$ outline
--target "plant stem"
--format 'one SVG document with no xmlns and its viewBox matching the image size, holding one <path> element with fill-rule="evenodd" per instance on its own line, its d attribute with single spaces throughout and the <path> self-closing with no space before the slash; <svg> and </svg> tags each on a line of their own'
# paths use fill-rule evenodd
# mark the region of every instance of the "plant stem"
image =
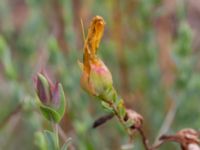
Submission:
<svg viewBox="0 0 200 150">
<path fill-rule="evenodd" d="M 148 141 L 145 135 L 143 130 L 141 129 L 143 128 L 139 128 L 137 129 L 142 138 L 142 141 L 144 146 L 146 150 L 150 150 L 149 146 L 148 145 Z"/>
<path fill-rule="evenodd" d="M 120 97 L 117 94 L 117 93 L 113 87 L 107 92 L 109 93 L 105 93 L 108 95 L 107 96 L 103 96 L 99 97 L 101 99 L 111 107 L 115 116 L 118 118 L 119 122 L 120 122 L 127 132 L 129 136 L 130 140 L 131 141 L 132 141 L 132 137 L 133 137 L 132 131 L 128 128 L 127 129 L 126 123 L 124 119 L 125 115 L 123 116 L 120 115 L 120 112 L 118 106 L 116 106 L 122 101 L 123 103 L 123 100 L 118 98 Z M 122 103 L 122 109 L 126 109 L 124 105 Z M 117 101 L 117 104 L 116 103 Z"/>
<path fill-rule="evenodd" d="M 132 132 L 128 129 L 130 128 L 127 128 L 126 124 L 123 117 L 122 119 L 119 113 L 117 108 L 112 104 L 111 105 L 111 106 L 113 109 L 115 115 L 118 119 L 119 121 L 125 129 L 127 132 L 129 136 L 131 142 L 132 140 L 133 135 Z"/>
<path fill-rule="evenodd" d="M 53 131 L 56 135 L 56 142 L 59 148 L 59 142 L 58 129 L 58 124 L 53 121 L 51 121 L 52 126 L 53 130 Z"/>
</svg>

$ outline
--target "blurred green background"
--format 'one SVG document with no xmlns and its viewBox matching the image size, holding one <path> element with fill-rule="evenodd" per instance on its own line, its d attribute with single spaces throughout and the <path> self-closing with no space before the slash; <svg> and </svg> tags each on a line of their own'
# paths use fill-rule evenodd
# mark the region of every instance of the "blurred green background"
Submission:
<svg viewBox="0 0 200 150">
<path fill-rule="evenodd" d="M 196 0 L 78 0 L 1 0 L 0 3 L 0 150 L 37 150 L 35 133 L 44 129 L 49 128 L 49 124 L 41 115 L 35 104 L 35 97 L 33 79 L 40 70 L 45 69 L 54 81 L 58 80 L 63 84 L 65 92 L 69 105 L 66 114 L 61 123 L 61 126 L 64 130 L 67 136 L 72 138 L 72 144 L 76 150 L 117 150 L 122 148 L 120 147 L 128 142 L 128 138 L 122 126 L 118 123 L 117 119 L 113 119 L 107 123 L 96 129 L 92 129 L 92 123 L 99 117 L 108 113 L 101 106 L 99 101 L 85 93 L 81 88 L 79 83 L 81 72 L 77 62 L 82 61 L 83 47 L 83 41 L 82 30 L 80 20 L 82 19 L 86 33 L 91 19 L 96 15 L 100 15 L 106 20 L 106 26 L 104 35 L 98 51 L 99 54 L 112 73 L 115 87 L 124 99 L 127 107 L 135 110 L 144 116 L 144 131 L 152 144 L 160 131 L 170 133 L 174 133 L 183 128 L 190 127 L 198 130 L 200 126 L 200 63 L 199 59 L 200 37 L 200 2 Z M 144 149 L 139 135 L 135 134 L 134 149 L 139 150 Z M 172 143 L 168 143 L 159 148 L 163 150 L 178 149 L 177 145 Z"/>
</svg>

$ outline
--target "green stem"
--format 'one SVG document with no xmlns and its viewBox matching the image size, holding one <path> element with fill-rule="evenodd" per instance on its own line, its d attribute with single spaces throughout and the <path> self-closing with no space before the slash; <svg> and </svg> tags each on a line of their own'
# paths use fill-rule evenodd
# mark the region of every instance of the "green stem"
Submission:
<svg viewBox="0 0 200 150">
<path fill-rule="evenodd" d="M 59 148 L 59 140 L 58 131 L 58 127 L 59 125 L 53 121 L 51 121 L 52 126 L 53 130 L 54 134 L 55 132 L 56 138 L 56 142 Z"/>
<path fill-rule="evenodd" d="M 126 110 L 126 109 L 123 104 L 123 100 L 119 98 L 119 95 L 118 97 L 117 93 L 113 87 L 109 89 L 108 90 L 105 94 L 105 95 L 99 97 L 103 100 L 103 101 L 109 104 L 113 111 L 113 112 L 127 132 L 130 138 L 130 140 L 132 140 L 132 136 L 133 136 L 132 132 L 126 125 L 126 123 L 124 119 L 126 114 L 126 112 L 124 116 L 121 116 L 120 111 L 119 109 L 123 109 Z M 118 107 L 119 103 L 122 103 L 122 106 L 120 107 Z"/>
<path fill-rule="evenodd" d="M 125 119 L 121 117 L 119 113 L 119 110 L 114 106 L 116 105 L 111 104 L 111 106 L 113 109 L 115 115 L 118 119 L 119 121 L 125 129 L 129 136 L 130 140 L 132 140 L 133 135 L 129 128 L 127 128 L 126 123 L 124 120 Z"/>
</svg>

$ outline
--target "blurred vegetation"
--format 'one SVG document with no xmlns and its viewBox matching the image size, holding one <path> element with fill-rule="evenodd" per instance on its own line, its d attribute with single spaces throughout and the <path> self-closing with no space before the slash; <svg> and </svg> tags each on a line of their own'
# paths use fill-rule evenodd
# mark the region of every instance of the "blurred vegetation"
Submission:
<svg viewBox="0 0 200 150">
<path fill-rule="evenodd" d="M 79 67 L 77 61 L 82 59 L 84 39 L 83 41 L 82 30 L 80 20 L 83 19 L 84 29 L 86 33 L 92 16 L 101 15 L 106 22 L 106 27 L 102 42 L 98 51 L 102 59 L 112 72 L 114 84 L 118 91 L 124 98 L 127 107 L 134 109 L 144 116 L 144 126 L 145 132 L 151 143 L 153 143 L 168 114 L 170 119 L 166 121 L 169 125 L 168 133 L 173 133 L 183 128 L 188 127 L 199 129 L 200 125 L 200 111 L 199 107 L 200 89 L 200 72 L 199 50 L 200 46 L 199 42 L 200 36 L 199 26 L 200 24 L 199 20 L 200 2 L 192 0 L 131 0 L 127 1 L 113 0 L 75 0 L 71 1 L 67 0 L 2 0 L 0 4 L 0 121 L 0 149 L 12 150 L 16 149 L 25 150 L 34 150 L 38 149 L 37 144 L 36 132 L 49 127 L 47 120 L 43 119 L 35 104 L 36 95 L 34 91 L 33 79 L 37 73 L 45 69 L 53 80 L 58 80 L 62 83 L 68 101 L 70 105 L 61 123 L 61 125 L 67 136 L 72 138 L 72 143 L 76 149 L 85 150 L 101 150 L 118 149 L 128 141 L 128 137 L 119 123 L 114 119 L 96 129 L 92 129 L 92 124 L 95 119 L 106 113 L 95 98 L 89 96 L 81 89 L 79 81 L 81 72 Z M 142 150 L 143 146 L 141 143 L 140 137 L 136 135 L 134 141 L 135 149 Z M 176 144 L 168 143 L 160 148 L 164 150 L 177 148 Z"/>
</svg>

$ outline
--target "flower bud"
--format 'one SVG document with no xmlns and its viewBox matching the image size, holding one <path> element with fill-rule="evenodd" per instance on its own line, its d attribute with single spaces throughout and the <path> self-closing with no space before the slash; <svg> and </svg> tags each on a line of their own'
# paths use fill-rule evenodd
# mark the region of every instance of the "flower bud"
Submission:
<svg viewBox="0 0 200 150">
<path fill-rule="evenodd" d="M 84 71 L 82 75 L 81 82 L 82 87 L 89 93 L 92 95 L 98 96 L 102 95 L 107 91 L 105 90 L 111 87 L 113 83 L 112 80 L 112 76 L 110 72 L 106 66 L 100 59 L 96 59 L 96 61 L 95 62 L 90 64 L 90 72 L 88 72 Z"/>
<path fill-rule="evenodd" d="M 57 82 L 56 84 L 52 84 L 52 82 L 45 76 L 39 73 L 35 81 L 36 85 L 36 91 L 39 101 L 39 103 L 38 104 L 42 112 L 45 117 L 46 118 L 51 121 L 59 122 L 63 116 L 65 111 L 65 105 L 66 105 L 64 92 L 61 84 Z"/>
<path fill-rule="evenodd" d="M 82 70 L 83 72 L 81 79 L 81 84 L 83 88 L 84 89 L 90 94 L 95 96 L 99 96 L 104 95 L 107 89 L 111 87 L 112 87 L 112 76 L 110 72 L 104 63 L 98 58 L 97 53 L 97 49 L 99 46 L 100 41 L 103 35 L 105 23 L 103 18 L 100 16 L 95 16 L 92 20 L 89 28 L 87 37 L 85 41 L 84 47 L 83 64 Z"/>
</svg>

